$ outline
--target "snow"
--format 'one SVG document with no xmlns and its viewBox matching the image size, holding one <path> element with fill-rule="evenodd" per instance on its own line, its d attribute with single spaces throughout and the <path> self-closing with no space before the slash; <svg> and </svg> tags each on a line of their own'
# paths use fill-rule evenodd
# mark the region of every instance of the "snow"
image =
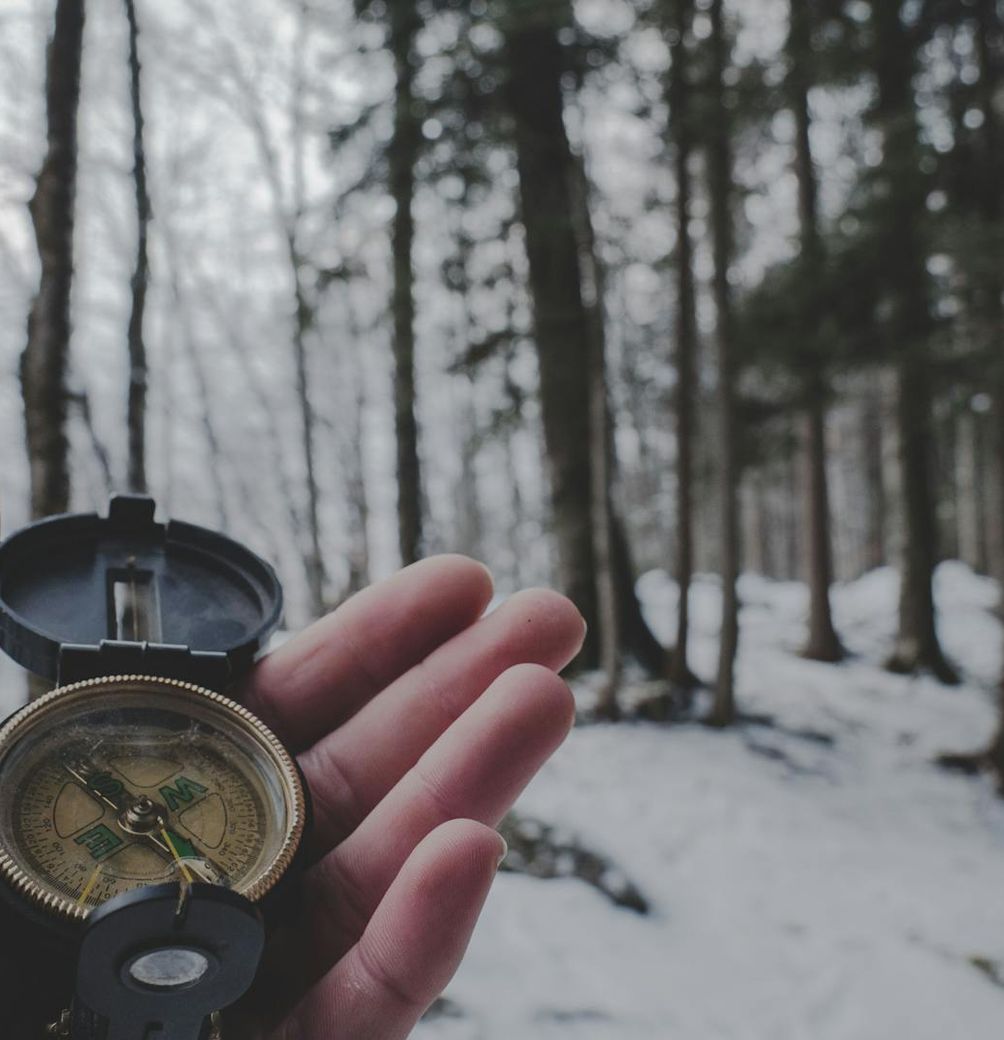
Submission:
<svg viewBox="0 0 1004 1040">
<path fill-rule="evenodd" d="M 597 725 L 578 728 L 521 799 L 520 811 L 555 824 L 616 862 L 654 904 L 647 919 L 618 908 L 577 880 L 542 881 L 511 874 L 500 875 L 464 964 L 448 992 L 452 1014 L 423 1021 L 415 1040 L 575 1039 L 580 1040 L 862 1040 L 971 1038 L 997 1036 L 1004 1021 L 1004 988 L 976 963 L 1004 965 L 1004 807 L 988 783 L 940 771 L 930 760 L 940 750 L 969 750 L 986 742 L 994 724 L 993 687 L 1000 669 L 1001 631 L 993 615 L 997 587 L 950 562 L 938 571 L 936 586 L 944 644 L 965 675 L 965 685 L 951 690 L 929 679 L 891 676 L 879 667 L 894 634 L 898 581 L 894 570 L 880 570 L 834 590 L 835 618 L 854 657 L 838 668 L 799 659 L 807 597 L 804 586 L 744 576 L 738 689 L 744 711 L 769 714 L 777 722 L 720 734 L 697 726 Z M 714 578 L 701 578 L 693 592 L 695 669 L 707 678 L 714 674 L 719 593 Z M 650 572 L 639 584 L 650 620 L 662 636 L 671 632 L 677 592 L 664 574 Z"/>
</svg>

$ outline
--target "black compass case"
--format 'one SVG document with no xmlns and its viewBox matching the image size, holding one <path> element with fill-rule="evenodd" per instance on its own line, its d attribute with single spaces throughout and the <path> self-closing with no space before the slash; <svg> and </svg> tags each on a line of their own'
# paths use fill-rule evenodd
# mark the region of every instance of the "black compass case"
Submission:
<svg viewBox="0 0 1004 1040">
<path fill-rule="evenodd" d="M 220 533 L 179 521 L 157 522 L 154 501 L 146 496 L 115 496 L 110 501 L 108 515 L 67 514 L 44 519 L 11 535 L 0 546 L 0 649 L 31 672 L 61 685 L 105 675 L 140 674 L 170 677 L 222 691 L 242 677 L 280 621 L 282 589 L 272 567 L 248 549 Z"/>
<path fill-rule="evenodd" d="M 222 534 L 184 522 L 157 520 L 154 500 L 146 496 L 124 495 L 111 498 L 107 514 L 67 514 L 47 518 L 17 531 L 0 544 L 0 649 L 29 671 L 59 686 L 93 678 L 132 674 L 172 678 L 228 694 L 251 667 L 281 618 L 282 590 L 273 568 L 250 550 Z M 36 1040 L 46 1022 L 56 1022 L 76 987 L 97 993 L 104 984 L 99 975 L 79 976 L 77 966 L 81 945 L 112 949 L 107 936 L 121 942 L 122 923 L 167 913 L 172 900 L 152 889 L 137 889 L 112 918 L 96 910 L 87 926 L 57 925 L 0 884 L 0 1007 L 5 1018 L 0 1034 L 5 1040 Z M 253 950 L 256 931 L 238 897 L 218 889 L 193 905 L 194 930 L 231 919 L 245 951 Z M 87 1040 L 124 1040 L 128 1032 L 107 1023 L 87 1032 Z M 141 1012 L 128 1011 L 137 1022 L 136 1040 L 147 1040 Z M 175 1034 L 166 1027 L 149 1035 L 173 1039 Z M 82 1036 L 80 1023 L 72 1031 L 53 1035 Z M 215 971 L 216 986 L 224 976 Z M 196 1007 L 194 990 L 188 1003 Z"/>
</svg>

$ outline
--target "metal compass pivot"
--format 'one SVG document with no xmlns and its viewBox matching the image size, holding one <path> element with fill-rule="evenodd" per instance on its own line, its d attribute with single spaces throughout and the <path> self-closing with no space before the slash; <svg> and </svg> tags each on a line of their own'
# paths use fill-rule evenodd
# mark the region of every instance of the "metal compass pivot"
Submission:
<svg viewBox="0 0 1004 1040">
<path fill-rule="evenodd" d="M 227 1032 L 219 1013 L 243 996 L 255 978 L 270 927 L 290 901 L 308 820 L 307 793 L 297 766 L 280 742 L 254 715 L 222 693 L 251 663 L 280 616 L 281 590 L 271 568 L 251 552 L 221 535 L 185 523 L 156 523 L 151 499 L 126 495 L 112 499 L 108 516 L 72 515 L 50 518 L 17 532 L 0 545 L 0 646 L 26 668 L 56 681 L 56 688 L 0 723 L 0 983 L 21 972 L 12 990 L 14 1040 L 36 1036 L 46 1020 L 52 1035 L 84 1040 L 216 1040 Z"/>
</svg>

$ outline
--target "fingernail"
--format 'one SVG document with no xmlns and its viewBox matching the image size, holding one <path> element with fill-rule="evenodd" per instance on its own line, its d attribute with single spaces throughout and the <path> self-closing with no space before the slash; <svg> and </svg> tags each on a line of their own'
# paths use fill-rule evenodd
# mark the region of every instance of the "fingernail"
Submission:
<svg viewBox="0 0 1004 1040">
<path fill-rule="evenodd" d="M 500 848 L 497 860 L 497 868 L 501 866 L 508 853 L 508 845 L 505 839 L 502 835 L 498 835 L 500 844 Z"/>
</svg>

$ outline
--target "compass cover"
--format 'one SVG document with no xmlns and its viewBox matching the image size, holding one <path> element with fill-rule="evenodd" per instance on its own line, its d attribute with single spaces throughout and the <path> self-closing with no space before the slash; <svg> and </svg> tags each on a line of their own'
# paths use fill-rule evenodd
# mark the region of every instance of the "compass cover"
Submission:
<svg viewBox="0 0 1004 1040">
<path fill-rule="evenodd" d="M 46 518 L 19 530 L 0 543 L 0 647 L 29 671 L 56 680 L 63 646 L 98 646 L 104 641 L 183 647 L 191 651 L 226 654 L 234 677 L 246 669 L 280 620 L 282 589 L 271 566 L 247 548 L 219 533 L 180 521 L 156 522 L 154 500 L 144 496 L 121 495 L 111 498 L 108 515 L 66 514 Z"/>
</svg>

